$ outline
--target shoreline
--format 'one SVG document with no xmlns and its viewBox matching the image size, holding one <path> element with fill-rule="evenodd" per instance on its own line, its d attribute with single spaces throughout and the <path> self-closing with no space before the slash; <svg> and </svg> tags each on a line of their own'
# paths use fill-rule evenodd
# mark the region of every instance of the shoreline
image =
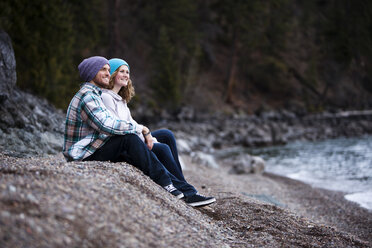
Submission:
<svg viewBox="0 0 372 248">
<path fill-rule="evenodd" d="M 345 199 L 356 203 L 369 211 L 372 211 L 372 193 L 371 188 L 372 182 L 368 176 L 371 171 L 370 161 L 372 158 L 370 151 L 371 139 L 372 135 L 364 135 L 366 136 L 347 138 L 343 137 L 321 141 L 312 142 L 304 141 L 295 142 L 284 146 L 263 148 L 254 150 L 257 155 L 262 154 L 266 162 L 268 172 L 297 180 L 316 188 L 342 192 Z"/>
<path fill-rule="evenodd" d="M 196 173 L 200 167 L 189 160 L 187 164 L 186 177 L 191 174 L 192 178 L 196 177 L 203 181 L 202 177 L 219 178 L 224 187 L 236 193 L 240 198 L 259 201 L 265 204 L 270 204 L 283 209 L 291 211 L 310 220 L 318 225 L 334 227 L 336 230 L 354 235 L 372 244 L 372 212 L 362 207 L 355 203 L 344 198 L 346 193 L 319 188 L 314 187 L 298 180 L 275 174 L 266 172 L 262 174 L 251 174 L 237 175 L 228 173 L 228 166 L 217 169 L 205 168 L 201 170 L 204 173 Z M 202 184 L 197 181 L 192 181 L 197 187 L 210 184 L 209 194 L 217 196 L 217 205 L 219 196 L 224 199 L 227 195 L 218 191 L 219 185 L 208 180 Z"/>
<path fill-rule="evenodd" d="M 340 230 L 348 232 L 358 236 L 372 243 L 372 239 L 371 235 L 372 229 L 372 211 L 361 206 L 357 203 L 344 198 L 348 193 L 315 187 L 301 181 L 272 173 L 265 173 L 264 176 L 284 184 L 287 185 L 292 197 L 297 200 L 295 204 L 290 204 L 290 209 L 295 211 L 319 224 L 325 224 L 335 226 Z"/>
<path fill-rule="evenodd" d="M 286 181 L 292 181 L 296 182 L 300 184 L 303 184 L 310 187 L 314 190 L 317 191 L 321 191 L 325 194 L 328 194 L 340 196 L 344 201 L 353 205 L 356 207 L 360 208 L 369 212 L 372 214 L 372 210 L 369 209 L 361 206 L 361 205 L 356 202 L 349 200 L 348 200 L 344 197 L 349 194 L 354 194 L 341 191 L 328 189 L 323 188 L 319 187 L 315 187 L 310 184 L 303 181 L 286 176 L 270 172 L 265 172 L 264 171 L 263 176 L 276 180 L 285 182 Z"/>
<path fill-rule="evenodd" d="M 370 191 L 356 192 L 347 192 L 339 190 L 327 189 L 328 188 L 318 187 L 314 186 L 307 182 L 303 181 L 300 179 L 294 178 L 284 175 L 277 174 L 273 172 L 265 172 L 265 175 L 266 173 L 268 177 L 277 178 L 275 177 L 283 178 L 283 180 L 293 180 L 304 184 L 309 186 L 315 190 L 324 191 L 330 193 L 332 192 L 343 196 L 341 197 L 347 202 L 355 204 L 360 208 L 366 210 L 372 214 L 372 208 L 370 208 L 366 206 L 362 206 L 362 205 L 363 204 L 358 201 L 349 199 L 345 196 L 357 194 L 361 194 L 365 195 L 370 193 Z"/>
</svg>

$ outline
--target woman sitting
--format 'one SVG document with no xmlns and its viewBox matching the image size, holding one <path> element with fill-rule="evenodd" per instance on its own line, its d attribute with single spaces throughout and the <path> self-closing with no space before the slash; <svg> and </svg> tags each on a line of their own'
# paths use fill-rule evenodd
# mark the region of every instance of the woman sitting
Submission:
<svg viewBox="0 0 372 248">
<path fill-rule="evenodd" d="M 141 139 L 146 144 L 148 148 L 164 166 L 170 174 L 174 187 L 179 191 L 183 193 L 179 198 L 182 198 L 187 204 L 195 207 L 209 205 L 217 200 L 213 197 L 207 197 L 199 194 L 195 188 L 185 180 L 179 160 L 175 138 L 172 132 L 166 129 L 163 129 L 152 132 L 138 132 L 138 139 Z M 102 99 L 107 109 L 120 119 L 129 121 L 145 129 L 149 129 L 146 127 L 138 124 L 132 117 L 127 104 L 134 95 L 134 90 L 130 76 L 130 68 L 127 62 L 121 59 L 115 58 L 109 60 L 111 78 L 110 79 L 108 89 L 102 91 Z"/>
</svg>

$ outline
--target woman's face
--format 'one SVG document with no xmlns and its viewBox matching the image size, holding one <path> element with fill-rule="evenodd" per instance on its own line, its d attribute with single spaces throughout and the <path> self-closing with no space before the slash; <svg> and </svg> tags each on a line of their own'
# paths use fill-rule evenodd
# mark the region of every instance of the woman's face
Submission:
<svg viewBox="0 0 372 248">
<path fill-rule="evenodd" d="M 126 87 L 130 78 L 129 70 L 127 66 L 125 65 L 123 65 L 118 68 L 118 72 L 116 76 L 114 81 L 115 85 L 123 87 Z"/>
</svg>

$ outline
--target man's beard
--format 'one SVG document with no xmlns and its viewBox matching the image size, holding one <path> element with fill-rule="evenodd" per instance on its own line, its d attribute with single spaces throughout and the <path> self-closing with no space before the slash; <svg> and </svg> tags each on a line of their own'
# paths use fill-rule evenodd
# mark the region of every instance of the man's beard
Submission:
<svg viewBox="0 0 372 248">
<path fill-rule="evenodd" d="M 107 88 L 108 84 L 103 83 L 102 80 L 96 80 L 98 81 L 93 80 L 93 81 L 96 85 L 97 86 L 101 88 Z"/>
</svg>

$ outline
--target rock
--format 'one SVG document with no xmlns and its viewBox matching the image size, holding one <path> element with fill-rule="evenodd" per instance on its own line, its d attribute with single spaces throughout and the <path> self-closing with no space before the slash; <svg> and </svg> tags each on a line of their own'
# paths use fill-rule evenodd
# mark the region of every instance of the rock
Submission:
<svg viewBox="0 0 372 248">
<path fill-rule="evenodd" d="M 182 156 L 179 156 L 179 160 L 182 170 L 184 171 L 188 169 L 185 162 L 184 163 L 184 158 L 183 160 Z"/>
<path fill-rule="evenodd" d="M 0 147 L 3 153 L 13 156 L 21 157 L 34 156 L 42 156 L 48 154 L 53 154 L 61 152 L 62 148 L 65 116 L 61 111 L 54 108 L 49 102 L 45 100 L 20 90 L 16 86 L 16 63 L 10 37 L 5 32 L 0 31 L 0 131 Z"/>
<path fill-rule="evenodd" d="M 201 165 L 206 166 L 210 168 L 219 168 L 219 165 L 215 159 L 212 155 L 201 152 L 196 152 L 192 154 L 192 162 Z"/>
<path fill-rule="evenodd" d="M 9 185 L 8 188 L 11 193 L 15 193 L 17 190 L 15 186 L 11 185 Z"/>
<path fill-rule="evenodd" d="M 259 174 L 263 173 L 265 167 L 265 163 L 263 159 L 261 157 L 248 155 L 249 154 L 242 154 L 237 157 L 233 158 L 232 169 L 231 167 L 230 173 L 239 174 L 249 174 L 253 173 L 255 174 Z"/>
<path fill-rule="evenodd" d="M 205 117 L 201 120 L 196 119 L 192 121 L 185 120 L 181 122 L 170 121 L 161 126 L 170 129 L 181 136 L 187 142 L 192 151 L 202 151 L 206 153 L 212 153 L 217 149 L 223 149 L 235 146 L 252 147 L 275 145 L 279 145 L 298 140 L 310 140 L 308 141 L 340 137 L 345 137 L 357 136 L 367 134 L 372 134 L 372 110 L 352 111 L 333 113 L 326 112 L 318 114 L 308 115 L 302 115 L 284 110 L 276 112 L 264 112 L 259 115 L 219 116 L 213 116 Z"/>
<path fill-rule="evenodd" d="M 0 29 L 0 102 L 3 102 L 10 97 L 9 96 L 16 84 L 16 62 L 13 49 L 10 38 L 7 33 Z"/>
<path fill-rule="evenodd" d="M 38 203 L 38 201 L 32 193 L 28 193 L 30 194 L 27 194 L 27 199 L 32 203 Z"/>
<path fill-rule="evenodd" d="M 182 153 L 190 153 L 192 151 L 186 140 L 182 139 L 177 139 L 177 147 L 179 152 Z"/>
<path fill-rule="evenodd" d="M 260 157 L 256 156 L 252 156 L 252 163 L 253 169 L 253 173 L 258 174 L 263 173 L 265 168 L 265 161 Z"/>
<path fill-rule="evenodd" d="M 183 107 L 179 113 L 177 115 L 178 120 L 182 121 L 187 120 L 193 120 L 195 117 L 194 109 L 190 107 Z"/>
</svg>

